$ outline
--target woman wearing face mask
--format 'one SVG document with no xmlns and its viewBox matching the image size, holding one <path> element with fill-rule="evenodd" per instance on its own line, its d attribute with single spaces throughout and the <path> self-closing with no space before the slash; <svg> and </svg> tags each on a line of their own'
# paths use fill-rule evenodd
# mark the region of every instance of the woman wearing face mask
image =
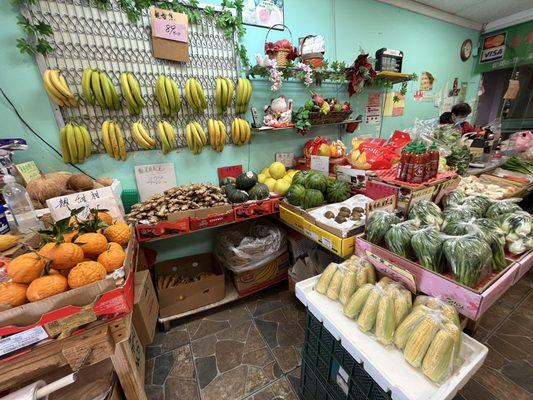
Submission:
<svg viewBox="0 0 533 400">
<path fill-rule="evenodd" d="M 458 103 L 452 107 L 451 111 L 453 120 L 455 125 L 460 129 L 462 135 L 469 133 L 475 132 L 476 133 L 481 132 L 481 129 L 475 127 L 470 124 L 466 119 L 472 110 L 468 103 Z"/>
</svg>

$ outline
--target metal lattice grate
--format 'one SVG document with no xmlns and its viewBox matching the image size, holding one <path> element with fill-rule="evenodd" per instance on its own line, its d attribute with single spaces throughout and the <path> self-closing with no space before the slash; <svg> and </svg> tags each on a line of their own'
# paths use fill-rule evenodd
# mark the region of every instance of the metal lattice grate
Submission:
<svg viewBox="0 0 533 400">
<path fill-rule="evenodd" d="M 74 108 L 58 108 L 54 110 L 59 127 L 72 120 L 86 125 L 91 135 L 93 143 L 93 152 L 105 153 L 100 136 L 101 125 L 107 119 L 115 119 L 125 132 L 128 151 L 141 150 L 131 138 L 130 133 L 131 124 L 140 119 L 154 137 L 157 121 L 164 118 L 170 122 L 176 130 L 178 147 L 185 147 L 185 125 L 192 120 L 198 121 L 207 132 L 207 119 L 212 118 L 223 120 L 228 128 L 235 115 L 235 108 L 230 108 L 222 115 L 217 114 L 214 100 L 215 80 L 217 76 L 226 76 L 236 84 L 240 67 L 238 56 L 235 50 L 235 41 L 228 40 L 222 31 L 216 27 L 216 20 L 201 17 L 198 23 L 189 25 L 189 63 L 180 63 L 153 58 L 148 10 L 144 11 L 139 23 L 131 23 L 113 0 L 110 10 L 101 11 L 89 0 L 40 0 L 31 6 L 30 19 L 35 18 L 49 24 L 55 32 L 50 40 L 54 50 L 45 56 L 39 55 L 37 59 L 41 72 L 48 68 L 61 69 L 72 91 L 79 94 L 79 106 Z M 130 116 L 123 100 L 121 110 L 108 110 L 87 103 L 81 95 L 81 77 L 84 69 L 89 67 L 103 70 L 108 74 L 120 95 L 119 77 L 121 72 L 132 71 L 138 79 L 145 104 L 139 116 Z M 163 117 L 154 94 L 155 81 L 160 74 L 165 74 L 176 81 L 182 93 L 183 107 L 175 117 Z M 195 77 L 204 88 L 208 104 L 204 114 L 198 114 L 189 107 L 184 99 L 184 90 L 186 79 Z"/>
</svg>

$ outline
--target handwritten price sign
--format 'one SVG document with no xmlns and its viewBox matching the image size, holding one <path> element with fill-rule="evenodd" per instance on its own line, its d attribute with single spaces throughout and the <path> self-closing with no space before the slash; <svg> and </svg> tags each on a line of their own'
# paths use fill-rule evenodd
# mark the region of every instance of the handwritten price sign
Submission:
<svg viewBox="0 0 533 400">
<path fill-rule="evenodd" d="M 135 166 L 135 175 L 141 201 L 145 200 L 156 194 L 162 193 L 166 190 L 176 186 L 176 178 L 174 164 L 170 163 L 165 163 L 163 164 L 152 164 Z"/>
<path fill-rule="evenodd" d="M 159 38 L 186 43 L 188 42 L 188 36 L 187 29 L 186 25 L 177 22 L 173 20 L 171 20 L 156 18 L 154 21 L 154 36 Z"/>
</svg>

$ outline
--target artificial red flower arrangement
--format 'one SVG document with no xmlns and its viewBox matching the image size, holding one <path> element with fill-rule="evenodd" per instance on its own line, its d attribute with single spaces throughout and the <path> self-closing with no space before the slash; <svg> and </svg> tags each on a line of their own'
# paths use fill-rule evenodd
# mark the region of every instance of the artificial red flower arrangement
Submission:
<svg viewBox="0 0 533 400">
<path fill-rule="evenodd" d="M 285 39 L 281 39 L 274 42 L 265 42 L 265 53 L 271 58 L 275 57 L 275 53 L 281 50 L 285 50 L 288 51 L 287 58 L 289 60 L 294 60 L 298 57 L 297 49 L 293 46 L 289 40 Z"/>
<path fill-rule="evenodd" d="M 350 97 L 355 93 L 359 92 L 364 86 L 372 82 L 376 76 L 376 72 L 368 60 L 368 54 L 361 53 L 356 59 L 351 67 L 347 68 L 346 69 L 348 80 L 348 91 Z"/>
</svg>

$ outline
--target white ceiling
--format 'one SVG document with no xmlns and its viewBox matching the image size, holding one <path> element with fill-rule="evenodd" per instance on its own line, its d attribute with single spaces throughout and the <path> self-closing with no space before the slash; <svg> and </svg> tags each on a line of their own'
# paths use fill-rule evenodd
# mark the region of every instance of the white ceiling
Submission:
<svg viewBox="0 0 533 400">
<path fill-rule="evenodd" d="M 415 0 L 419 3 L 447 12 L 454 15 L 484 24 L 524 11 L 528 9 L 532 8 L 533 4 L 532 0 Z"/>
</svg>

